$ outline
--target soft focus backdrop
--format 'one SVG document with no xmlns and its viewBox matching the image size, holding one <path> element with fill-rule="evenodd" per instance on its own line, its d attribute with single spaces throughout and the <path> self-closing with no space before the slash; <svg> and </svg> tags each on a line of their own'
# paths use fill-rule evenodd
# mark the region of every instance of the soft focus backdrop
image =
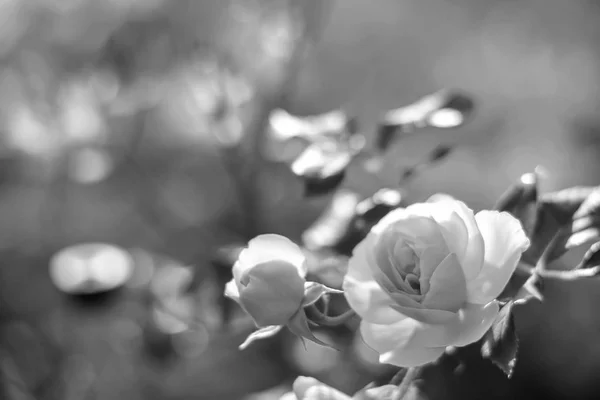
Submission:
<svg viewBox="0 0 600 400">
<path fill-rule="evenodd" d="M 349 170 L 345 186 L 367 195 L 398 180 L 398 170 L 417 161 L 438 143 L 457 144 L 457 149 L 442 167 L 430 169 L 407 187 L 409 200 L 419 201 L 436 192 L 449 192 L 478 209 L 491 206 L 508 185 L 540 164 L 546 170 L 541 190 L 548 191 L 578 184 L 598 185 L 600 162 L 600 49 L 600 10 L 596 2 L 580 0 L 430 0 L 330 1 L 240 0 L 0 0 L 0 399 L 273 399 L 283 392 L 296 374 L 311 374 L 346 391 L 355 390 L 386 369 L 372 364 L 373 356 L 355 337 L 354 354 L 340 354 L 309 345 L 308 352 L 287 333 L 238 353 L 237 346 L 249 331 L 242 323 L 224 333 L 219 330 L 222 303 L 218 273 L 211 268 L 208 256 L 219 246 L 267 232 L 277 232 L 296 239 L 327 204 L 328 198 L 304 199 L 302 185 L 285 166 L 260 159 L 255 143 L 263 139 L 266 116 L 276 106 L 298 115 L 318 114 L 340 107 L 358 118 L 360 129 L 371 137 L 380 114 L 448 86 L 471 92 L 478 106 L 474 121 L 457 131 L 428 132 L 403 140 L 389 154 L 379 181 L 358 167 Z M 517 311 L 516 322 L 521 339 L 520 358 L 511 382 L 487 362 L 474 358 L 458 372 L 443 369 L 428 378 L 431 398 L 596 398 L 600 388 L 595 372 L 600 368 L 600 317 L 595 308 L 600 299 L 600 283 L 589 281 L 548 288 L 547 304 L 530 304 Z M 124 249 L 106 263 L 123 257 L 136 267 L 125 288 L 106 297 L 78 299 L 61 294 L 49 279 L 52 256 L 64 247 L 91 242 Z M 240 179 L 247 167 L 253 170 L 252 180 Z"/>
</svg>

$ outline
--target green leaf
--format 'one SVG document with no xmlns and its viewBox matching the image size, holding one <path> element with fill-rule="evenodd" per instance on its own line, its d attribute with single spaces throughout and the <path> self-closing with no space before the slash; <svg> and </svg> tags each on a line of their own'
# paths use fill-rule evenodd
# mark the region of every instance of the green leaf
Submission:
<svg viewBox="0 0 600 400">
<path fill-rule="evenodd" d="M 488 358 L 506 374 L 509 379 L 512 375 L 516 361 L 519 341 L 516 332 L 512 309 L 514 304 L 511 300 L 501 309 L 496 319 L 489 330 L 484 337 L 482 346 L 481 353 L 484 358 Z"/>
</svg>

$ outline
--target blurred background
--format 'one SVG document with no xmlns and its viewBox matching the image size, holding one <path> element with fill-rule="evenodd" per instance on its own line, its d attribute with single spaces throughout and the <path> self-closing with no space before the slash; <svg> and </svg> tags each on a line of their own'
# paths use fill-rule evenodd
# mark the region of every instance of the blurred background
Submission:
<svg viewBox="0 0 600 400">
<path fill-rule="evenodd" d="M 262 158 L 259 152 L 269 113 L 279 107 L 297 115 L 320 114 L 340 107 L 357 118 L 361 132 L 371 138 L 381 114 L 445 87 L 459 88 L 473 95 L 478 107 L 473 122 L 457 130 L 424 132 L 399 142 L 386 156 L 384 170 L 376 180 L 359 166 L 350 168 L 343 185 L 366 196 L 398 181 L 398 169 L 416 162 L 439 142 L 458 146 L 444 166 L 428 170 L 406 188 L 409 201 L 419 201 L 439 191 L 455 195 L 477 209 L 491 206 L 508 185 L 538 165 L 544 166 L 543 192 L 580 184 L 598 185 L 600 162 L 600 49 L 600 7 L 591 0 L 394 0 L 366 1 L 219 0 L 0 0 L 0 399 L 18 399 L 277 399 L 298 374 L 311 374 L 349 393 L 387 372 L 357 338 L 334 332 L 321 333 L 348 344 L 348 351 L 340 353 L 309 345 L 307 351 L 287 332 L 239 353 L 237 347 L 251 330 L 240 316 L 226 332 L 221 329 L 223 310 L 232 308 L 221 297 L 222 274 L 209 260 L 219 246 L 244 242 L 258 233 L 277 232 L 296 240 L 328 204 L 330 197 L 304 198 L 303 185 L 286 166 Z M 441 367 L 425 379 L 430 398 L 597 398 L 600 387 L 600 316 L 594 308 L 600 300 L 600 284 L 589 281 L 548 286 L 546 304 L 529 304 L 515 311 L 521 345 L 514 377 L 509 381 L 488 362 L 472 356 L 460 369 Z"/>
</svg>

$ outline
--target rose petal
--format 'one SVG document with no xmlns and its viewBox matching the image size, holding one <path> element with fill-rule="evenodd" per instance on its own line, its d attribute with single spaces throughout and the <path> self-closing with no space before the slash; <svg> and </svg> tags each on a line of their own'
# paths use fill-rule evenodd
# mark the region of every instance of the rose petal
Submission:
<svg viewBox="0 0 600 400">
<path fill-rule="evenodd" d="M 400 347 L 405 347 L 411 344 L 416 332 L 420 329 L 422 324 L 411 318 L 406 317 L 392 324 L 382 325 L 384 324 L 375 324 L 364 321 L 361 322 L 360 327 L 361 336 L 366 344 L 378 353 L 385 353 Z"/>
<path fill-rule="evenodd" d="M 305 256 L 299 246 L 287 238 L 283 236 L 275 234 L 264 234 L 256 237 L 249 241 L 248 245 L 240 254 L 236 263 L 233 268 L 233 273 L 236 278 L 249 268 L 268 261 L 277 260 L 287 261 L 296 267 L 301 277 L 305 277 L 306 273 Z"/>
<path fill-rule="evenodd" d="M 450 252 L 440 229 L 439 225 L 430 215 L 429 211 L 417 208 L 412 211 L 422 211 L 422 215 L 416 215 L 407 209 L 396 209 L 389 213 L 375 226 L 371 232 L 375 237 L 375 244 L 384 231 L 386 236 L 395 236 L 397 240 L 404 239 L 413 249 L 416 253 L 419 260 L 419 266 L 421 277 L 430 277 L 437 266 L 445 257 Z M 427 288 L 429 283 L 420 281 L 423 289 L 423 283 Z M 424 253 L 428 253 L 429 257 L 425 259 L 422 257 Z"/>
<path fill-rule="evenodd" d="M 444 193 L 436 193 L 428 198 L 426 202 L 428 203 L 432 203 L 440 201 L 455 201 L 456 199 L 452 196 L 448 194 Z"/>
<path fill-rule="evenodd" d="M 430 280 L 430 287 L 422 302 L 424 308 L 440 309 L 454 312 L 458 311 L 465 302 L 467 294 L 465 277 L 457 257 L 454 253 L 451 253 L 441 262 L 434 272 Z"/>
<path fill-rule="evenodd" d="M 236 283 L 234 279 L 232 279 L 226 284 L 224 294 L 226 296 L 237 302 L 239 302 L 239 292 Z"/>
<path fill-rule="evenodd" d="M 445 246 L 445 241 L 435 220 L 431 217 L 431 213 L 427 209 L 421 213 L 421 207 L 412 208 L 416 206 L 426 206 L 423 204 L 416 204 L 404 209 L 396 209 L 387 214 L 379 223 L 374 226 L 371 232 L 378 236 L 387 230 L 391 229 L 394 233 L 411 242 L 416 242 L 418 248 L 423 248 L 433 246 Z"/>
<path fill-rule="evenodd" d="M 379 284 L 374 280 L 368 258 L 368 250 L 372 245 L 376 235 L 370 234 L 362 242 L 357 245 L 353 252 L 353 256 L 349 259 L 347 275 L 344 278 L 343 286 L 344 294 L 349 304 L 364 320 L 375 323 L 390 323 L 398 320 L 402 318 L 392 307 L 395 303 L 389 295 L 385 293 Z"/>
<path fill-rule="evenodd" d="M 515 270 L 522 253 L 528 248 L 530 242 L 518 220 L 506 212 L 488 211 L 481 211 L 475 217 L 485 243 L 485 259 L 483 267 L 476 279 L 467 282 L 467 291 L 469 302 L 479 304 L 485 304 L 496 298 L 503 290 Z"/>
<path fill-rule="evenodd" d="M 431 215 L 440 225 L 450 251 L 456 253 L 463 269 L 467 280 L 474 279 L 479 273 L 483 265 L 485 247 L 483 239 L 475 219 L 473 211 L 464 202 L 452 199 L 447 196 L 431 199 L 432 201 L 430 209 Z"/>
<path fill-rule="evenodd" d="M 423 324 L 415 326 L 414 333 L 413 345 L 429 347 L 452 346 L 460 347 L 465 346 L 480 339 L 490 327 L 497 315 L 499 310 L 499 306 L 497 302 L 492 302 L 486 305 L 467 304 L 457 313 L 455 319 L 447 324 L 439 325 L 431 325 Z"/>
<path fill-rule="evenodd" d="M 485 333 L 489 330 L 499 311 L 499 304 L 495 301 L 483 306 L 476 304 L 468 304 L 460 311 L 457 319 L 454 324 L 446 326 L 448 338 L 454 335 L 458 335 L 458 338 L 452 340 L 450 345 L 460 347 L 465 346 L 482 338 Z"/>
<path fill-rule="evenodd" d="M 432 324 L 422 323 L 410 318 L 406 318 L 396 323 L 387 325 L 373 324 L 363 321 L 360 328 L 361 334 L 366 344 L 380 354 L 396 350 L 416 348 L 436 348 L 450 346 L 464 346 L 480 339 L 490 327 L 498 313 L 499 307 L 497 301 L 484 305 L 468 304 L 458 312 L 453 320 L 446 324 Z"/>
<path fill-rule="evenodd" d="M 419 283 L 420 282 L 421 293 L 425 294 L 429 291 L 431 278 L 437 267 L 444 259 L 448 254 L 447 248 L 430 247 L 418 253 L 420 273 Z"/>
<path fill-rule="evenodd" d="M 420 322 L 430 324 L 443 324 L 455 318 L 456 314 L 457 313 L 445 310 L 437 309 L 417 308 L 413 308 L 399 305 L 400 304 L 395 304 L 391 306 L 393 309 L 403 316 L 409 317 L 414 319 Z"/>
<path fill-rule="evenodd" d="M 240 295 L 240 301 L 244 308 L 259 326 L 279 325 L 286 324 L 291 317 L 300 309 L 304 294 L 304 279 L 298 275 L 295 266 L 285 261 L 272 260 L 257 265 L 246 271 L 239 281 L 236 281 Z"/>
<path fill-rule="evenodd" d="M 445 347 L 440 347 L 438 348 L 410 348 L 396 349 L 380 355 L 379 360 L 380 363 L 390 364 L 402 367 L 410 367 L 422 365 L 436 360 L 445 352 Z"/>
</svg>

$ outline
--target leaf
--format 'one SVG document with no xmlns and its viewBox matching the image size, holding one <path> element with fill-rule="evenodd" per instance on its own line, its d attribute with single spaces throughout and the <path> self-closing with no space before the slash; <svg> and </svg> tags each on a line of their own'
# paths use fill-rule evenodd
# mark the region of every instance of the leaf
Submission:
<svg viewBox="0 0 600 400">
<path fill-rule="evenodd" d="M 563 225 L 558 231 L 557 236 L 552 240 L 544 261 L 548 263 L 560 257 L 569 250 L 593 241 L 600 240 L 600 188 L 596 188 L 591 191 L 585 191 L 577 190 L 577 195 L 588 194 L 573 214 L 570 220 Z M 565 215 L 575 207 L 566 208 L 562 203 L 558 204 L 564 207 L 558 209 L 563 213 L 561 217 L 567 216 Z"/>
<path fill-rule="evenodd" d="M 364 147 L 365 143 L 365 138 L 360 135 L 356 135 L 346 141 L 324 140 L 313 143 L 305 149 L 291 165 L 292 173 L 305 180 L 305 192 L 307 196 L 324 194 L 335 190 L 343 180 L 346 170 L 355 155 L 359 153 Z"/>
<path fill-rule="evenodd" d="M 350 227 L 345 236 L 341 238 L 334 248 L 335 250 L 344 255 L 350 255 L 357 244 L 364 239 L 372 227 L 391 211 L 401 206 L 403 199 L 403 195 L 401 191 L 397 189 L 382 188 L 370 197 L 362 201 L 356 205 L 354 218 Z"/>
<path fill-rule="evenodd" d="M 401 191 L 397 189 L 384 188 L 379 190 L 370 197 L 360 202 L 356 207 L 356 218 L 361 220 L 369 229 L 391 211 L 401 206 L 403 199 L 403 195 Z"/>
<path fill-rule="evenodd" d="M 341 110 L 334 110 L 321 114 L 304 117 L 293 115 L 282 109 L 274 109 L 269 118 L 270 138 L 278 140 L 285 140 L 297 137 L 307 137 L 309 138 L 326 134 L 342 133 L 349 124 L 349 119 L 345 113 Z"/>
<path fill-rule="evenodd" d="M 400 184 L 414 177 L 419 173 L 433 166 L 448 157 L 453 150 L 452 146 L 442 144 L 433 149 L 425 158 L 425 159 L 412 166 L 407 168 L 401 173 Z"/>
<path fill-rule="evenodd" d="M 547 205 L 550 213 L 561 223 L 567 223 L 573 216 L 583 203 L 597 188 L 593 187 L 586 187 L 578 186 L 547 194 L 542 197 L 542 202 Z"/>
<path fill-rule="evenodd" d="M 595 267 L 600 265 L 600 241 L 593 243 L 592 245 L 585 254 L 580 264 L 575 269 L 582 269 Z"/>
<path fill-rule="evenodd" d="M 456 128 L 465 124 L 474 111 L 475 103 L 467 94 L 454 90 L 442 90 L 422 98 L 410 105 L 389 111 L 385 113 L 378 127 L 376 145 L 381 152 L 389 148 L 399 133 L 411 133 L 417 129 L 429 127 L 445 129 Z"/>
<path fill-rule="evenodd" d="M 500 198 L 494 208 L 499 211 L 504 211 L 508 212 L 520 221 L 526 233 L 530 236 L 534 229 L 537 218 L 538 202 L 538 174 L 534 172 L 522 175 L 518 183 L 511 186 Z"/>
<path fill-rule="evenodd" d="M 277 334 L 281 330 L 282 326 L 276 325 L 272 325 L 274 326 L 263 327 L 252 333 L 251 333 L 239 347 L 240 350 L 245 350 L 253 341 L 269 338 Z"/>
<path fill-rule="evenodd" d="M 516 332 L 512 310 L 514 302 L 510 301 L 500 311 L 488 332 L 484 336 L 481 349 L 481 353 L 484 358 L 488 358 L 506 374 L 509 379 L 512 375 L 516 360 L 518 349 L 518 338 Z"/>
<path fill-rule="evenodd" d="M 359 194 L 348 190 L 339 190 L 334 195 L 331 202 L 321 215 L 302 235 L 302 240 L 305 247 L 310 250 L 320 250 L 335 247 L 339 242 L 347 233 L 350 227 L 355 214 L 356 207 L 359 202 Z"/>
<path fill-rule="evenodd" d="M 594 199 L 593 193 L 600 190 L 592 187 L 573 187 L 556 192 L 548 193 L 539 197 L 533 227 L 528 233 L 531 243 L 529 248 L 523 253 L 522 261 L 532 266 L 542 266 L 546 265 L 566 251 L 568 246 L 593 238 L 595 234 L 589 220 L 584 216 L 593 208 L 588 198 Z M 520 273 L 518 268 L 511 277 L 509 282 L 499 298 L 504 299 L 510 299 L 524 294 L 519 292 L 524 283 L 530 278 L 529 274 Z M 503 196 L 497 207 L 504 210 L 514 209 L 519 203 L 519 199 L 526 199 L 527 195 L 523 188 L 514 189 Z M 581 221 L 574 224 L 574 218 L 577 214 L 581 217 Z M 541 295 L 541 289 L 537 288 L 536 297 Z M 571 242 L 566 246 L 572 236 Z M 580 231 L 581 235 L 577 235 Z"/>
<path fill-rule="evenodd" d="M 290 331 L 296 335 L 301 338 L 310 340 L 320 345 L 332 348 L 337 350 L 335 347 L 322 341 L 315 336 L 310 329 L 307 317 L 303 307 L 290 319 L 290 320 L 286 326 L 287 326 Z"/>
<path fill-rule="evenodd" d="M 316 277 L 318 281 L 323 283 L 331 287 L 341 287 L 342 285 L 343 279 L 347 271 L 348 257 L 337 253 L 337 252 L 331 249 L 323 249 L 325 250 L 309 251 L 304 251 L 307 258 L 308 273 Z"/>
<path fill-rule="evenodd" d="M 342 110 L 334 110 L 321 114 L 301 117 L 293 115 L 282 109 L 276 109 L 269 116 L 269 128 L 266 142 L 267 152 L 267 158 L 274 161 L 292 162 L 297 155 L 297 143 L 303 143 L 309 145 L 325 138 L 336 141 L 345 140 L 357 131 L 356 120 L 348 117 Z"/>
<path fill-rule="evenodd" d="M 319 196 L 328 194 L 335 190 L 343 181 L 345 177 L 345 170 L 340 170 L 337 174 L 321 178 L 310 176 L 312 177 L 305 177 L 304 182 L 304 195 L 308 197 Z"/>
<path fill-rule="evenodd" d="M 536 274 L 534 274 L 529 277 L 518 291 L 514 297 L 513 301 L 515 305 L 520 305 L 524 304 L 533 299 L 536 299 L 543 302 L 543 296 L 542 292 L 543 290 L 544 282 L 540 276 Z"/>
</svg>

